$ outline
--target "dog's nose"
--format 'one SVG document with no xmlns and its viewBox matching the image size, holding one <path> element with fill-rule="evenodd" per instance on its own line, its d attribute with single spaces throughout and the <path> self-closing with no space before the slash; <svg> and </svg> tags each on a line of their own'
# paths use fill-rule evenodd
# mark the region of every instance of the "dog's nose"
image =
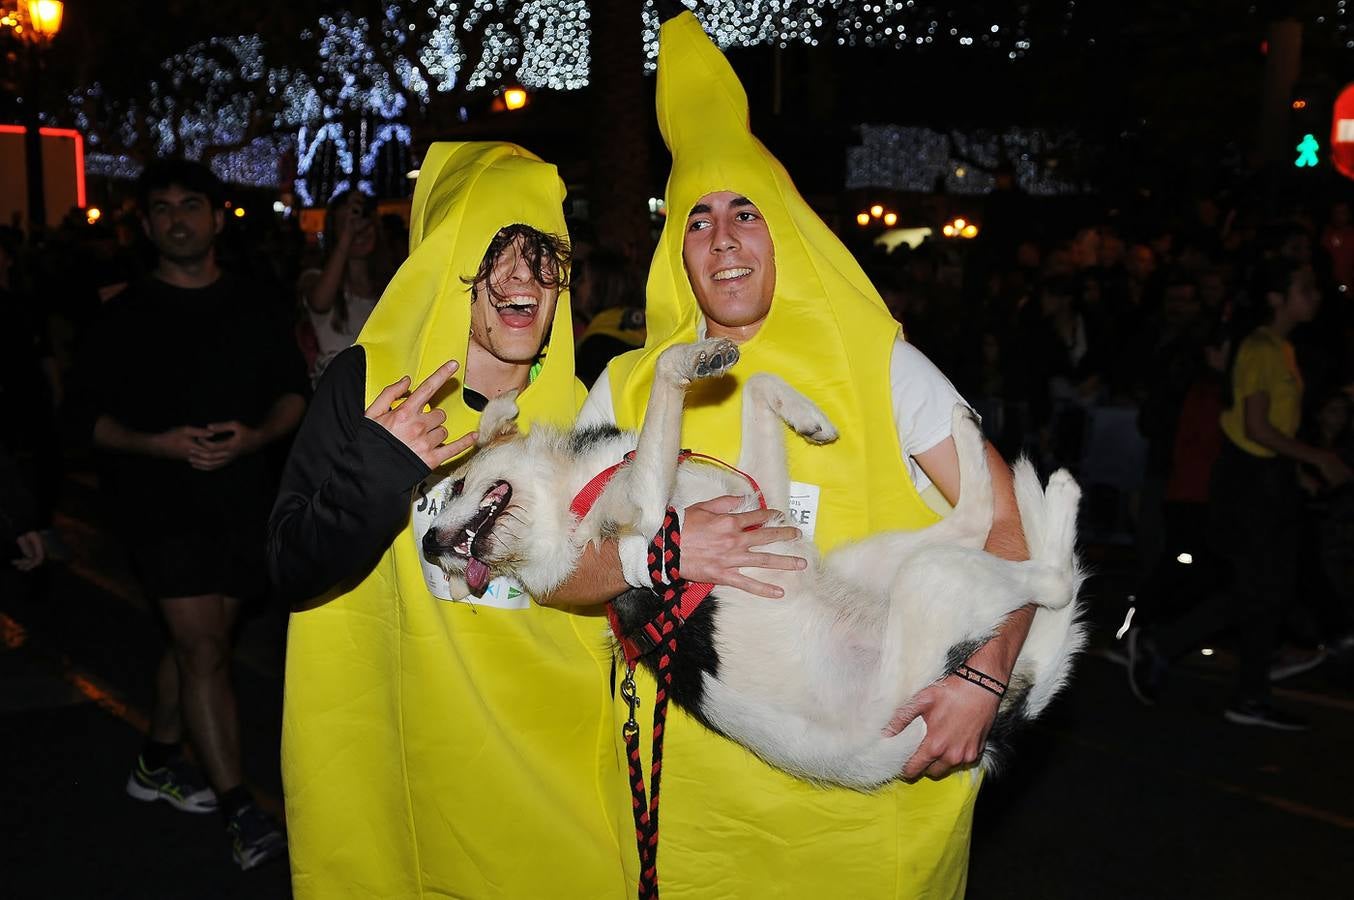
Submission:
<svg viewBox="0 0 1354 900">
<path fill-rule="evenodd" d="M 437 532 L 435 528 L 430 528 L 425 534 L 422 544 L 425 554 L 435 554 L 439 552 L 440 546 L 437 536 Z"/>
</svg>

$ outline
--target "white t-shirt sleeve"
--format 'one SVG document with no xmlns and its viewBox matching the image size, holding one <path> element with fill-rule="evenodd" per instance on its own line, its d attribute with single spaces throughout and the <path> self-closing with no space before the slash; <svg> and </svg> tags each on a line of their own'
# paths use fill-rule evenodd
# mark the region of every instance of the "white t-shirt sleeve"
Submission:
<svg viewBox="0 0 1354 900">
<path fill-rule="evenodd" d="M 900 339 L 894 343 L 890 364 L 890 384 L 895 425 L 911 479 L 919 493 L 932 483 L 915 460 L 916 456 L 929 450 L 951 435 L 953 407 L 957 404 L 968 405 L 946 376 L 916 347 Z"/>
<path fill-rule="evenodd" d="M 610 386 L 608 370 L 604 368 L 594 383 L 576 420 L 576 428 L 583 428 L 607 424 L 615 425 L 616 419 Z"/>
<path fill-rule="evenodd" d="M 648 548 L 649 538 L 637 535 L 625 535 L 618 538 L 618 550 L 623 576 L 627 583 L 636 588 L 651 588 L 653 584 L 648 571 Z M 608 373 L 604 368 L 594 383 L 576 421 L 575 428 L 585 428 L 600 425 L 614 425 L 616 420 Z"/>
</svg>

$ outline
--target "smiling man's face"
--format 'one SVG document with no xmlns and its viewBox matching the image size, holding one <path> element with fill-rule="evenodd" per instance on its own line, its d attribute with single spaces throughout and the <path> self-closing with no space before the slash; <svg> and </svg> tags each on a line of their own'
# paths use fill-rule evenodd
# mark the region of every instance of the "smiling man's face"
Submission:
<svg viewBox="0 0 1354 900">
<path fill-rule="evenodd" d="M 206 258 L 224 225 L 224 214 L 213 207 L 208 195 L 174 184 L 167 187 L 150 191 L 147 200 L 148 206 L 144 222 L 146 234 L 161 256 L 177 263 L 196 263 Z"/>
<path fill-rule="evenodd" d="M 688 214 L 683 243 L 683 264 L 699 305 L 707 321 L 709 336 L 746 340 L 756 333 L 769 313 L 775 288 L 776 274 L 773 243 L 765 220 L 751 200 L 735 192 L 723 191 L 704 195 Z"/>
<path fill-rule="evenodd" d="M 488 284 L 477 282 L 473 287 L 471 319 L 471 340 L 502 362 L 513 364 L 531 363 L 541 351 L 552 323 L 559 292 L 558 284 L 545 285 L 538 280 L 524 248 L 524 238 L 518 237 L 498 254 L 488 275 Z M 553 260 L 542 260 L 543 274 L 547 279 L 558 277 Z"/>
</svg>

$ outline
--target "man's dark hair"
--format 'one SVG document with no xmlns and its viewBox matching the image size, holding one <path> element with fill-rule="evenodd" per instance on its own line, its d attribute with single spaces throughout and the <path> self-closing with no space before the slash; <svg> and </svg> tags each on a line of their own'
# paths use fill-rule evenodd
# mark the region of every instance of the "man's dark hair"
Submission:
<svg viewBox="0 0 1354 900">
<path fill-rule="evenodd" d="M 137 182 L 137 193 L 139 205 L 143 212 L 149 211 L 149 196 L 151 192 L 177 186 L 186 191 L 202 194 L 206 196 L 212 209 L 219 209 L 224 205 L 225 191 L 221 181 L 207 166 L 191 160 L 167 158 L 155 160 L 145 168 Z"/>
<path fill-rule="evenodd" d="M 484 284 L 492 296 L 502 299 L 490 278 L 496 260 L 502 252 L 521 238 L 521 251 L 526 259 L 536 281 L 546 287 L 554 287 L 562 291 L 568 288 L 571 252 L 567 237 L 543 233 L 525 224 L 513 224 L 500 229 L 491 242 L 483 257 L 478 270 L 473 276 L 461 277 L 466 285 Z"/>
</svg>

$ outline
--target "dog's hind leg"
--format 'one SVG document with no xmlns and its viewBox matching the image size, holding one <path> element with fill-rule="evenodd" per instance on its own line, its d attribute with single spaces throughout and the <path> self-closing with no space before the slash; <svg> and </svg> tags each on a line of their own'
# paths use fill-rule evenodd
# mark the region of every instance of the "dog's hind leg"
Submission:
<svg viewBox="0 0 1354 900">
<path fill-rule="evenodd" d="M 1081 491 L 1069 474 L 1061 469 L 1050 478 L 1047 490 L 1041 489 L 1032 465 L 1022 459 L 1015 467 L 1016 495 L 1033 559 L 1062 573 L 1065 589 L 1060 597 L 1048 597 L 1048 607 L 1037 610 L 1016 663 L 1014 674 L 1030 682 L 1023 712 L 1029 717 L 1037 716 L 1067 680 L 1073 658 L 1085 642 L 1085 628 L 1078 620 L 1078 605 L 1074 599 L 1085 576 L 1075 556 L 1076 519 Z"/>
<path fill-rule="evenodd" d="M 739 355 L 736 343 L 723 339 L 711 339 L 689 344 L 673 345 L 659 356 L 642 427 L 639 434 L 634 458 L 605 490 L 589 515 L 598 521 L 633 527 L 638 533 L 649 536 L 659 531 L 668 502 L 674 490 L 680 448 L 683 405 L 687 388 L 694 380 L 721 375 L 736 363 Z"/>
<path fill-rule="evenodd" d="M 960 471 L 960 498 L 951 513 L 939 522 L 923 529 L 884 532 L 835 549 L 825 563 L 835 574 L 856 582 L 865 582 L 881 591 L 888 591 L 911 554 L 923 548 L 941 545 L 956 545 L 969 548 L 982 548 L 991 529 L 993 515 L 993 491 L 986 444 L 976 421 L 967 407 L 956 404 L 952 414 L 952 430 Z"/>
<path fill-rule="evenodd" d="M 888 612 L 882 635 L 879 676 L 881 699 L 911 696 L 946 673 L 951 649 L 985 643 L 1010 613 L 1026 604 L 1065 603 L 1072 587 L 1066 571 L 1035 561 L 1008 561 L 981 550 L 952 546 L 928 548 L 912 556 L 890 591 Z"/>
<path fill-rule="evenodd" d="M 972 410 L 961 404 L 956 404 L 952 412 L 952 435 L 955 445 L 960 474 L 959 497 L 952 512 L 940 522 L 926 530 L 927 543 L 955 543 L 969 547 L 983 547 L 992 526 L 994 503 L 991 472 L 989 468 L 986 442 Z"/>
<path fill-rule="evenodd" d="M 811 443 L 825 444 L 835 440 L 839 434 L 826 415 L 810 400 L 779 377 L 768 373 L 759 373 L 749 377 L 743 389 L 742 412 L 742 446 L 738 467 L 758 481 L 768 508 L 785 511 L 788 505 L 789 479 L 784 432 L 786 424 Z"/>
</svg>

